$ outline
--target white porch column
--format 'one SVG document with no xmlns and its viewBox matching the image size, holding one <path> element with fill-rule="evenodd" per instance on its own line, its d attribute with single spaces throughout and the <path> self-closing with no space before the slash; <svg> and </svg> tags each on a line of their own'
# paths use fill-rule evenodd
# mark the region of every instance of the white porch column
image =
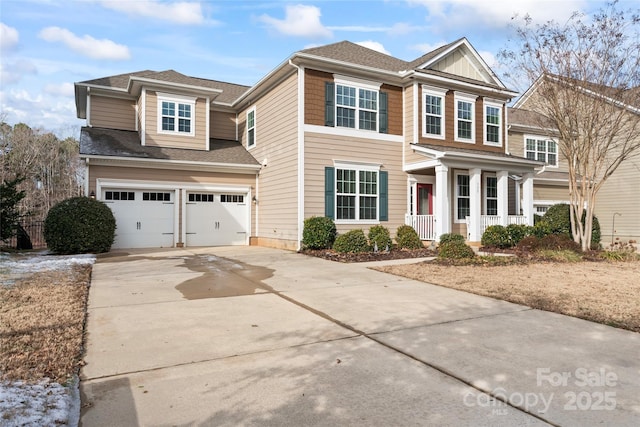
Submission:
<svg viewBox="0 0 640 427">
<path fill-rule="evenodd" d="M 523 197 L 522 206 L 523 214 L 526 218 L 527 224 L 533 227 L 534 221 L 533 198 L 533 173 L 524 173 L 523 176 Z"/>
<path fill-rule="evenodd" d="M 450 224 L 451 212 L 449 198 L 448 173 L 449 170 L 447 166 L 443 165 L 439 165 L 435 167 L 436 178 L 435 193 L 436 198 L 435 209 L 435 224 L 436 240 L 443 234 L 451 232 L 451 222 Z"/>
<path fill-rule="evenodd" d="M 497 201 L 498 205 L 497 210 L 497 214 L 500 218 L 500 223 L 504 226 L 508 225 L 508 205 L 509 201 L 508 188 L 508 171 L 498 171 L 496 175 L 497 175 Z"/>
<path fill-rule="evenodd" d="M 470 241 L 476 242 L 481 240 L 481 217 L 482 213 L 481 208 L 481 187 L 482 189 L 481 169 L 477 168 L 469 170 L 470 212 L 469 230 L 467 230 Z"/>
</svg>

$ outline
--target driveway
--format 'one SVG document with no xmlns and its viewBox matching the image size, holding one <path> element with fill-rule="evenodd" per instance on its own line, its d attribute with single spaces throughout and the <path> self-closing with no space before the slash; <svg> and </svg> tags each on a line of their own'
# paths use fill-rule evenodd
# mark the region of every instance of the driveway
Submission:
<svg viewBox="0 0 640 427">
<path fill-rule="evenodd" d="M 85 364 L 81 372 L 82 426 L 186 425 L 259 426 L 345 425 L 532 426 L 552 425 L 581 426 L 598 425 L 635 426 L 640 424 L 640 335 L 594 323 L 376 272 L 361 264 L 342 264 L 284 251 L 258 247 L 222 247 L 120 252 L 103 255 L 94 266 L 89 302 Z"/>
</svg>

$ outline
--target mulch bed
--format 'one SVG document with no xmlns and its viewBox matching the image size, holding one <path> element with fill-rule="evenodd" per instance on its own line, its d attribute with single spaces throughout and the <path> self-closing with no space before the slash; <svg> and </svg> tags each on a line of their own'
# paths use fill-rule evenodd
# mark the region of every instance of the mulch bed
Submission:
<svg viewBox="0 0 640 427">
<path fill-rule="evenodd" d="M 393 249 L 389 251 L 354 253 L 339 253 L 333 250 L 326 249 L 324 250 L 303 250 L 299 253 L 342 263 L 366 262 L 413 258 L 436 257 L 436 252 L 426 248 L 424 249 L 409 250 L 405 249 Z"/>
</svg>

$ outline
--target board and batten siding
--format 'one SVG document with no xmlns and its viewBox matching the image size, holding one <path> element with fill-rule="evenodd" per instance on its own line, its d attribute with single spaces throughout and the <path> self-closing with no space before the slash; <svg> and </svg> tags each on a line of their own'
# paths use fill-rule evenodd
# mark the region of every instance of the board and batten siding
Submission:
<svg viewBox="0 0 640 427">
<path fill-rule="evenodd" d="M 293 74 L 255 102 L 245 106 L 238 115 L 240 141 L 246 148 L 247 140 L 246 117 L 248 111 L 255 107 L 255 144 L 249 151 L 257 161 L 263 164 L 259 177 L 259 185 L 257 197 L 259 245 L 287 247 L 296 250 L 298 242 L 297 208 L 298 188 L 298 158 L 297 131 L 298 117 L 297 86 L 297 74 Z"/>
<path fill-rule="evenodd" d="M 132 99 L 126 99 L 96 95 L 92 95 L 90 101 L 90 126 L 95 127 L 124 130 L 135 130 L 136 126 L 135 122 L 136 118 L 135 109 L 136 102 Z"/>
<path fill-rule="evenodd" d="M 158 100 L 156 92 L 147 90 L 146 93 L 145 118 L 146 130 L 145 145 L 188 149 L 205 150 L 209 147 L 206 138 L 206 99 L 197 97 L 195 111 L 192 118 L 192 125 L 196 131 L 194 136 L 158 133 Z"/>
<path fill-rule="evenodd" d="M 381 171 L 388 171 L 388 221 L 381 221 L 380 224 L 388 228 L 393 236 L 398 226 L 404 225 L 404 219 L 407 203 L 407 175 L 402 170 L 402 148 L 400 142 L 383 141 L 306 132 L 305 137 L 305 219 L 314 216 L 325 216 L 325 167 L 334 167 L 334 160 L 381 164 Z M 337 228 L 340 233 L 357 228 L 369 229 L 369 224 L 357 225 L 337 224 Z"/>
<path fill-rule="evenodd" d="M 210 138 L 229 140 L 236 140 L 236 114 L 231 112 L 224 112 L 211 110 L 210 115 Z"/>
</svg>

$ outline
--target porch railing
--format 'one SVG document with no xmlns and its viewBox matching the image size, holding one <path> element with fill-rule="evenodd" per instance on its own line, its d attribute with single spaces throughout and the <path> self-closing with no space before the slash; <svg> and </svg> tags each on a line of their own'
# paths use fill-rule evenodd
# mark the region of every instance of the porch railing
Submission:
<svg viewBox="0 0 640 427">
<path fill-rule="evenodd" d="M 410 226 L 414 228 L 420 237 L 421 240 L 436 240 L 435 223 L 435 215 L 415 215 L 405 214 L 405 224 Z"/>
<path fill-rule="evenodd" d="M 481 233 L 482 235 L 489 226 L 497 225 L 501 225 L 501 217 L 493 215 L 481 215 Z M 508 215 L 507 220 L 507 224 L 527 225 L 527 220 L 526 216 L 520 215 Z M 467 217 L 467 227 L 469 226 L 470 218 L 471 217 Z"/>
</svg>

